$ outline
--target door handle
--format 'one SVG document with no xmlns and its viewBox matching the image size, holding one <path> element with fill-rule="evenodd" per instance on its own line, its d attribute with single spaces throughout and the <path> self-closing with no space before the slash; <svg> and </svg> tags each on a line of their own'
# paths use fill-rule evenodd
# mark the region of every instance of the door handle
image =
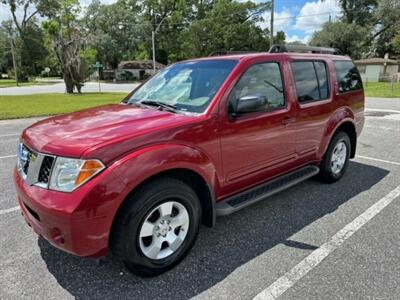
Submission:
<svg viewBox="0 0 400 300">
<path fill-rule="evenodd" d="M 293 117 L 287 116 L 282 120 L 282 124 L 286 126 L 287 126 L 295 122 L 297 120 Z"/>
</svg>

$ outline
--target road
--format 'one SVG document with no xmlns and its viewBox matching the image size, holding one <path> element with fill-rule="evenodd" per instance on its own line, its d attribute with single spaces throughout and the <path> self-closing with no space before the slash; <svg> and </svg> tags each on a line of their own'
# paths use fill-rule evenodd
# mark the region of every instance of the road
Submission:
<svg viewBox="0 0 400 300">
<path fill-rule="evenodd" d="M 115 265 L 108 259 L 99 265 L 95 260 L 78 258 L 61 252 L 37 237 L 25 223 L 18 210 L 14 210 L 16 196 L 12 185 L 11 174 L 15 161 L 14 153 L 21 130 L 36 120 L 32 119 L 0 121 L 0 258 L 0 299 L 127 299 L 185 299 L 194 297 L 200 299 L 267 299 L 272 294 L 284 299 L 400 299 L 400 293 L 400 125 L 400 100 L 386 100 L 368 99 L 365 128 L 359 140 L 356 159 L 352 160 L 344 179 L 334 184 L 328 185 L 309 180 L 230 216 L 218 218 L 215 229 L 201 228 L 198 240 L 188 257 L 176 268 L 156 278 L 140 278 L 128 273 L 120 266 Z"/>
<path fill-rule="evenodd" d="M 30 86 L 14 87 L 0 88 L 0 96 L 13 95 L 28 95 L 32 94 L 55 93 L 65 93 L 65 84 L 62 82 L 58 82 L 50 85 L 40 85 Z M 111 83 L 101 83 L 101 92 L 129 92 L 133 90 L 138 84 L 134 83 L 121 83 L 117 84 Z M 94 82 L 87 82 L 82 89 L 82 93 L 93 92 L 98 92 L 99 88 L 98 83 Z"/>
</svg>

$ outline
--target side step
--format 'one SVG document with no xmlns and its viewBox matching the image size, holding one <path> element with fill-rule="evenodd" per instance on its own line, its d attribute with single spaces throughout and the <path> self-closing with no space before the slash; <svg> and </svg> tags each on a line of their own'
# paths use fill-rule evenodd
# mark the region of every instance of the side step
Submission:
<svg viewBox="0 0 400 300">
<path fill-rule="evenodd" d="M 283 175 L 272 180 L 235 195 L 221 201 L 216 204 L 216 212 L 218 216 L 228 215 L 234 212 L 266 198 L 301 182 L 315 175 L 319 172 L 319 168 L 316 166 L 310 165 L 296 170 L 290 173 Z"/>
</svg>

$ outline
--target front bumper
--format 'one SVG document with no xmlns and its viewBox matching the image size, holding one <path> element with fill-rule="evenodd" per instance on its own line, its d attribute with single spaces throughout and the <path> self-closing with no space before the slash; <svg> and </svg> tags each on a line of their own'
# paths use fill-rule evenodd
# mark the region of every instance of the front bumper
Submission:
<svg viewBox="0 0 400 300">
<path fill-rule="evenodd" d="M 18 202 L 21 208 L 22 213 L 26 221 L 33 229 L 36 233 L 46 239 L 54 246 L 64 251 L 75 255 L 82 256 L 97 257 L 107 255 L 108 249 L 109 237 L 113 219 L 121 201 L 119 197 L 121 191 L 120 184 L 112 172 L 103 172 L 86 184 L 71 193 L 65 193 L 45 189 L 35 186 L 31 186 L 26 183 L 19 174 L 17 170 L 14 170 L 14 178 L 17 194 Z"/>
</svg>

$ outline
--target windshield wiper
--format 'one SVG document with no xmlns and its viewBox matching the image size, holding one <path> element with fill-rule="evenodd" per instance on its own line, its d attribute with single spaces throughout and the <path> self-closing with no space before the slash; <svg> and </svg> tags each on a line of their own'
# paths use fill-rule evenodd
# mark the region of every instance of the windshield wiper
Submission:
<svg viewBox="0 0 400 300">
<path fill-rule="evenodd" d="M 148 100 L 144 100 L 139 102 L 138 103 L 146 105 L 154 106 L 158 106 L 160 108 L 167 110 L 171 112 L 176 112 L 177 108 L 175 105 L 165 103 L 160 101 Z"/>
</svg>

